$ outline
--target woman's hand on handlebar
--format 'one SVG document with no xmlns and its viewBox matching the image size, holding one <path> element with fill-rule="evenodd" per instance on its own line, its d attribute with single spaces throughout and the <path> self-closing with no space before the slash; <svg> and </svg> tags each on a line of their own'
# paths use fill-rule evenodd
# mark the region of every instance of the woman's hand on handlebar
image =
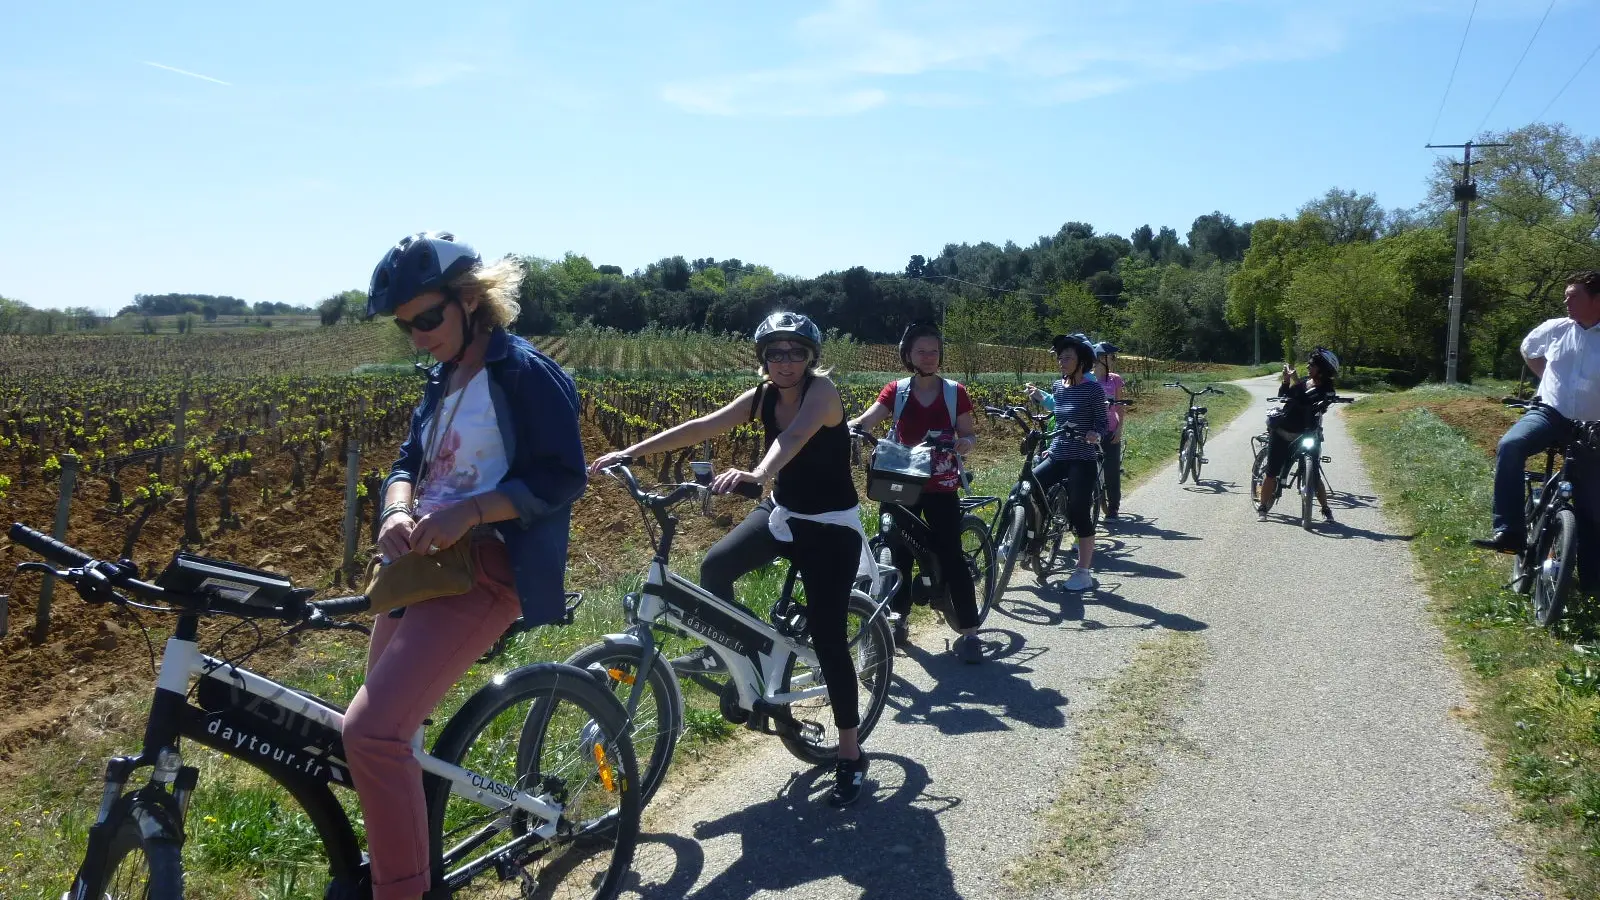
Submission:
<svg viewBox="0 0 1600 900">
<path fill-rule="evenodd" d="M 716 494 L 724 494 L 736 491 L 740 484 L 754 484 L 759 486 L 765 483 L 765 477 L 754 472 L 730 468 L 716 475 L 712 483 L 712 491 Z"/>
<path fill-rule="evenodd" d="M 588 472 L 591 477 L 596 475 L 606 468 L 616 464 L 628 462 L 632 458 L 632 454 L 626 449 L 607 453 L 596 459 L 589 465 Z"/>
</svg>

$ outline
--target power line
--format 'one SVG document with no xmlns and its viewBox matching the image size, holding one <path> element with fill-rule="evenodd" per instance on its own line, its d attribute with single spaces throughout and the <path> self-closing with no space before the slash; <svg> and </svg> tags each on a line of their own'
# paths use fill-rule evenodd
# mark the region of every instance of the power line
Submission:
<svg viewBox="0 0 1600 900">
<path fill-rule="evenodd" d="M 1595 48 L 1556 94 L 1534 118 L 1536 122 L 1542 119 L 1544 115 L 1555 103 L 1595 57 L 1600 54 L 1600 43 Z"/>
<path fill-rule="evenodd" d="M 1531 48 L 1555 4 L 1557 0 L 1551 0 L 1549 5 L 1525 48 L 1483 119 L 1476 130 L 1477 133 L 1482 133 L 1484 127 L 1497 106 Z"/>
<path fill-rule="evenodd" d="M 1590 250 L 1600 250 L 1600 244 L 1575 238 L 1535 220 L 1528 219 L 1526 215 L 1506 208 L 1485 196 L 1477 197 L 1488 205 L 1506 215 L 1514 217 L 1533 227 L 1541 229 L 1570 242 L 1579 247 Z"/>
<path fill-rule="evenodd" d="M 1457 54 L 1434 121 L 1429 133 L 1426 143 L 1431 143 L 1451 89 L 1453 82 L 1475 14 L 1478 0 L 1474 0 L 1460 43 Z"/>
</svg>

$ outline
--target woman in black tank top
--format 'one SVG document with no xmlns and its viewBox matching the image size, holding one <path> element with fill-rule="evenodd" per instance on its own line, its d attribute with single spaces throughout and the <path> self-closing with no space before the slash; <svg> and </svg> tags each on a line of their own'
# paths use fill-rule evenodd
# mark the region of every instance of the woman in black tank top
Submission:
<svg viewBox="0 0 1600 900">
<path fill-rule="evenodd" d="M 639 457 L 693 446 L 759 419 L 764 429 L 767 450 L 754 470 L 728 469 L 715 476 L 712 490 L 724 494 L 743 483 L 774 484 L 774 492 L 708 551 L 701 568 L 701 587 L 733 603 L 735 580 L 782 557 L 789 560 L 802 578 L 808 607 L 807 628 L 827 686 L 838 735 L 838 760 L 830 803 L 841 807 L 859 799 L 867 764 L 856 737 L 860 719 L 857 674 L 848 644 L 847 611 L 863 547 L 850 454 L 850 439 L 841 397 L 834 383 L 815 370 L 820 355 L 821 332 L 808 318 L 790 313 L 774 313 L 757 329 L 755 337 L 763 382 L 718 411 L 690 421 L 617 452 L 602 456 L 589 467 L 592 474 L 627 457 Z M 769 526 L 779 506 L 792 516 L 786 520 L 792 540 L 779 541 Z"/>
</svg>

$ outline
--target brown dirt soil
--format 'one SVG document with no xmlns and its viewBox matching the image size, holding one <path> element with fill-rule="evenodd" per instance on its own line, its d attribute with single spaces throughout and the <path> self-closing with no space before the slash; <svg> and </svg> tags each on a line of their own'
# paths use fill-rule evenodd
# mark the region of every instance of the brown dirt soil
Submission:
<svg viewBox="0 0 1600 900">
<path fill-rule="evenodd" d="M 1500 401 L 1483 397 L 1474 397 L 1427 404 L 1428 409 L 1491 457 L 1495 454 L 1496 446 L 1507 429 L 1519 417 L 1515 411 L 1507 409 Z"/>
<path fill-rule="evenodd" d="M 27 701 L 10 705 L 0 720 L 0 762 L 29 741 L 53 735 L 76 708 L 119 689 L 148 690 L 152 679 L 149 648 L 130 612 L 86 605 L 71 589 L 57 584 L 46 641 L 36 646 L 31 640 L 40 581 L 34 574 L 12 575 L 15 564 L 35 557 L 0 534 L 0 595 L 8 594 L 9 633 L 0 640 L 0 693 Z M 241 527 L 219 530 L 215 494 L 201 500 L 197 516 L 206 539 L 192 551 L 286 574 L 298 585 L 323 587 L 328 597 L 342 592 L 333 586 L 342 550 L 343 466 L 331 462 L 294 497 L 280 496 L 281 486 L 289 484 L 286 459 L 257 465 L 254 474 L 237 480 L 231 492 Z M 601 475 L 575 506 L 568 583 L 573 590 L 589 590 L 645 570 L 651 551 L 639 509 L 618 484 Z M 99 476 L 85 476 L 74 493 L 68 540 L 84 551 L 108 558 L 119 552 L 131 515 L 106 508 L 107 483 Z M 690 554 L 705 550 L 745 515 L 754 503 L 735 496 L 715 498 L 712 517 L 704 517 L 690 503 L 681 508 L 676 550 Z M 181 544 L 183 503 L 179 497 L 158 511 L 145 525 L 134 551 L 135 562 L 148 577 L 158 573 Z M 35 482 L 16 486 L 0 503 L 0 523 L 21 522 L 46 531 L 55 517 L 56 485 Z M 252 658 L 250 667 L 269 674 L 294 655 L 295 649 L 281 643 Z M 157 659 L 171 623 L 167 616 L 141 612 L 139 618 L 149 630 Z M 612 448 L 597 426 L 585 419 L 581 436 L 590 459 Z M 987 443 L 972 463 L 981 467 L 1015 451 L 1010 440 Z M 204 628 L 201 646 L 211 646 L 230 622 L 217 622 Z M 393 458 L 392 448 L 383 448 L 363 464 L 369 469 Z M 655 481 L 654 465 L 636 469 L 647 488 Z M 123 484 L 129 490 L 145 473 L 125 472 Z M 253 638 L 253 630 L 241 629 L 230 644 Z M 261 503 L 261 485 L 270 485 L 268 503 Z M 864 479 L 858 469 L 858 487 L 864 495 Z"/>
</svg>

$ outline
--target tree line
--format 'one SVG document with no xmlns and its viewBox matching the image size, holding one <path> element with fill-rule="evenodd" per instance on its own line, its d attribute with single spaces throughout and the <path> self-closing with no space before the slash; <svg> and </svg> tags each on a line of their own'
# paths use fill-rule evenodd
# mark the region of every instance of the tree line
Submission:
<svg viewBox="0 0 1600 900">
<path fill-rule="evenodd" d="M 794 309 L 862 342 L 893 342 L 909 322 L 933 320 L 964 342 L 1034 347 L 1053 333 L 1081 330 L 1147 356 L 1238 364 L 1329 345 L 1352 362 L 1385 368 L 1412 380 L 1442 376 L 1457 217 L 1450 161 L 1440 158 L 1427 177 L 1428 197 L 1415 208 L 1385 210 L 1371 194 L 1335 187 L 1284 216 L 1242 223 L 1220 210 L 1197 217 L 1185 232 L 1142 224 L 1125 237 L 1076 220 L 1027 244 L 950 243 L 932 255 L 913 254 L 902 271 L 880 272 L 857 266 L 804 279 L 738 259 L 667 257 L 631 273 L 572 252 L 556 259 L 517 255 L 525 270 L 517 331 L 557 335 L 583 325 L 626 331 L 688 329 L 747 334 L 773 309 Z M 1517 344 L 1533 323 L 1560 314 L 1564 279 L 1574 270 L 1600 267 L 1600 141 L 1576 135 L 1562 125 L 1537 124 L 1483 136 L 1508 147 L 1482 147 L 1473 166 L 1478 195 L 1470 210 L 1461 373 L 1514 376 L 1521 365 Z M 327 326 L 363 316 L 365 292 L 353 290 L 328 296 L 312 308 L 195 294 L 138 295 L 122 315 L 318 313 Z M 0 333 L 41 321 L 33 308 L 0 297 Z M 93 322 L 90 310 L 50 311 L 60 323 Z"/>
</svg>

